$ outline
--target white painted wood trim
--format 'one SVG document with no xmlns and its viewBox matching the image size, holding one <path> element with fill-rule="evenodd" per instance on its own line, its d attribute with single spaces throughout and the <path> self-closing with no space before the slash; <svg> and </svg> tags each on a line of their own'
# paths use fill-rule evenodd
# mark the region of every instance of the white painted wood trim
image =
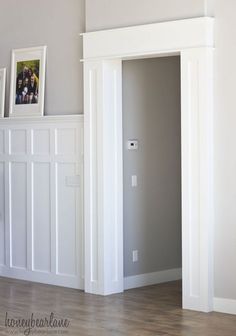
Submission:
<svg viewBox="0 0 236 336">
<path fill-rule="evenodd" d="M 213 90 L 213 49 L 209 48 L 197 48 L 181 51 L 181 85 L 182 97 L 181 101 L 182 165 L 182 245 L 183 289 L 183 308 L 198 310 L 209 312 L 213 309 L 213 193 Z"/>
<path fill-rule="evenodd" d="M 37 271 L 27 270 L 21 269 L 11 268 L 0 266 L 0 276 L 8 278 L 23 280 L 33 282 L 46 284 L 60 286 L 70 288 L 79 289 L 83 289 L 84 287 L 84 283 L 82 278 L 78 279 L 78 277 L 76 276 L 61 275 Z"/>
<path fill-rule="evenodd" d="M 157 55 L 157 53 L 170 51 L 172 52 L 190 48 L 209 47 L 213 47 L 214 41 L 213 33 L 214 31 L 214 19 L 207 17 L 201 17 L 190 19 L 173 21 L 158 23 L 136 26 L 87 33 L 83 34 L 83 50 L 84 60 L 93 59 L 100 59 L 132 57 Z"/>
<path fill-rule="evenodd" d="M 137 275 L 133 276 L 129 276 L 124 278 L 124 289 L 126 290 L 141 287 L 152 285 L 169 282 L 172 281 L 181 280 L 182 278 L 182 269 L 180 268 L 175 268 L 177 269 L 172 269 L 155 272 Z"/>
<path fill-rule="evenodd" d="M 122 99 L 121 88 L 121 61 L 117 60 L 104 63 L 96 62 L 86 63 L 84 67 L 85 81 L 85 177 L 86 184 L 85 191 L 85 280 L 85 290 L 91 293 L 107 295 L 115 292 L 119 292 L 123 290 L 123 211 L 122 138 L 122 114 L 121 103 Z"/>
<path fill-rule="evenodd" d="M 10 277 L 14 278 L 82 289 L 84 289 L 83 212 L 83 116 L 64 116 L 29 118 L 6 118 L 0 121 L 0 156 L 1 174 L 0 178 L 2 190 L 0 201 L 1 216 L 0 227 L 1 231 L 0 240 L 1 249 L 0 254 L 0 276 Z"/>
<path fill-rule="evenodd" d="M 68 123 L 73 122 L 83 122 L 84 118 L 84 114 L 79 114 L 75 115 L 58 115 L 42 116 L 36 117 L 38 116 L 32 117 L 22 117 L 16 118 L 18 117 L 11 118 L 13 117 L 7 117 L 0 119 L 0 125 L 4 125 L 7 124 L 11 125 L 15 125 L 22 124 L 20 125 L 28 124 L 32 124 L 39 123 L 44 124 L 60 122 Z"/>
<path fill-rule="evenodd" d="M 160 24 L 146 25 L 84 34 L 84 91 L 85 113 L 85 263 L 85 288 L 87 292 L 104 295 L 124 290 L 122 264 L 123 252 L 122 187 L 117 187 L 122 184 L 122 111 L 121 80 L 122 74 L 121 63 L 123 59 L 159 56 L 169 51 L 169 55 L 179 53 L 181 57 L 182 101 L 182 175 L 183 228 L 182 232 L 183 244 L 183 308 L 207 312 L 213 310 L 213 236 L 212 232 L 213 220 L 213 171 L 212 167 L 213 149 L 213 51 L 214 41 L 213 30 L 214 20 L 210 18 L 193 19 L 168 22 Z M 115 282 L 111 275 L 114 269 L 114 260 L 117 260 L 118 275 Z"/>
<path fill-rule="evenodd" d="M 214 311 L 222 313 L 231 314 L 236 315 L 236 300 L 220 298 L 215 297 L 214 300 Z"/>
<path fill-rule="evenodd" d="M 6 79 L 6 68 L 2 68 L 1 70 L 0 68 L 0 118 L 4 118 L 5 101 L 5 95 Z"/>
</svg>

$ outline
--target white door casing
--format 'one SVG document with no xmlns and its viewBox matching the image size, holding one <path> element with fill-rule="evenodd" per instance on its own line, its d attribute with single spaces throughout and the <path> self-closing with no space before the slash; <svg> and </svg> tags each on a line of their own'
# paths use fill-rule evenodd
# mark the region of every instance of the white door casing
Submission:
<svg viewBox="0 0 236 336">
<path fill-rule="evenodd" d="M 214 18 L 198 18 L 94 32 L 83 34 L 84 48 L 84 96 L 85 108 L 84 112 L 85 124 L 85 183 L 85 292 L 106 295 L 123 291 L 123 193 L 122 188 L 123 180 L 122 171 L 123 167 L 122 142 L 122 60 L 129 59 L 179 54 L 181 58 L 181 83 L 182 181 L 182 214 L 183 308 L 208 312 L 212 310 L 213 294 L 213 249 L 212 245 L 213 205 L 213 171 L 212 167 L 213 155 L 213 82 Z"/>
</svg>

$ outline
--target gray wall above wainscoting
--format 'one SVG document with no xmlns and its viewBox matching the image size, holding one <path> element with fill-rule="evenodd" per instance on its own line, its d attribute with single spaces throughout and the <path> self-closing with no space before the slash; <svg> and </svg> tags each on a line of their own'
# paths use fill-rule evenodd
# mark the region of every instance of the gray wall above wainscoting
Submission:
<svg viewBox="0 0 236 336">
<path fill-rule="evenodd" d="M 6 105 L 4 114 L 8 116 L 9 105 L 10 70 L 11 54 L 12 49 L 24 48 L 44 45 L 48 46 L 47 53 L 46 80 L 45 105 L 45 114 L 49 115 L 64 114 L 76 114 L 83 113 L 83 94 L 82 65 L 79 60 L 82 58 L 82 39 L 78 34 L 84 31 L 85 21 L 85 9 L 84 0 L 9 0 L 0 2 L 0 68 L 7 67 Z"/>
<path fill-rule="evenodd" d="M 213 5 L 212 4 L 213 0 L 137 0 L 86 0 L 86 31 L 90 31 L 97 30 L 144 24 L 172 20 L 182 19 L 194 17 L 198 17 L 207 15 L 211 15 Z"/>
</svg>

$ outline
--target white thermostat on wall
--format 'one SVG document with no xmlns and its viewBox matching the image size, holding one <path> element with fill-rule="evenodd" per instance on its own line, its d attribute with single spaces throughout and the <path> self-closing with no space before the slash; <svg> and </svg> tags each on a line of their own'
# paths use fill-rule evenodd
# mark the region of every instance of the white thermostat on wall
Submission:
<svg viewBox="0 0 236 336">
<path fill-rule="evenodd" d="M 138 140 L 128 140 L 127 143 L 127 149 L 130 150 L 137 150 L 138 148 Z"/>
</svg>

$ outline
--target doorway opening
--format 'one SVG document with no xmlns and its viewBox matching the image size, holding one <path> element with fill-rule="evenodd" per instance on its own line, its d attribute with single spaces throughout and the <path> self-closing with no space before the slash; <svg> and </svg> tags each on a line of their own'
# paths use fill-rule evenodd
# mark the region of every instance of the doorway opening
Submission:
<svg viewBox="0 0 236 336">
<path fill-rule="evenodd" d="M 181 104 L 180 55 L 166 57 L 148 58 L 122 61 L 123 139 L 123 208 L 124 272 L 124 289 L 134 288 L 174 281 L 182 279 L 181 214 Z M 181 287 L 180 283 L 177 288 Z"/>
</svg>

